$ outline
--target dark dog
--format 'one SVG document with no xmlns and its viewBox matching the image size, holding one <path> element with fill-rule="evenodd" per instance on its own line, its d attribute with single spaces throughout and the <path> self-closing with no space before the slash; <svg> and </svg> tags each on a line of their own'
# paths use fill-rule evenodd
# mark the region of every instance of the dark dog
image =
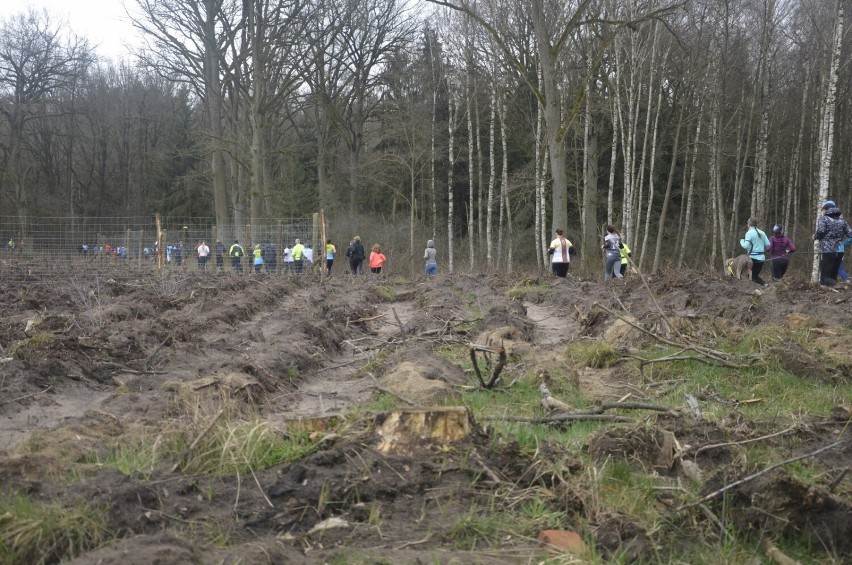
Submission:
<svg viewBox="0 0 852 565">
<path fill-rule="evenodd" d="M 738 279 L 742 279 L 743 275 L 747 275 L 748 279 L 751 280 L 752 274 L 752 261 L 748 255 L 743 254 L 733 258 L 727 259 L 725 263 L 726 267 L 726 271 L 729 276 L 734 276 Z"/>
</svg>

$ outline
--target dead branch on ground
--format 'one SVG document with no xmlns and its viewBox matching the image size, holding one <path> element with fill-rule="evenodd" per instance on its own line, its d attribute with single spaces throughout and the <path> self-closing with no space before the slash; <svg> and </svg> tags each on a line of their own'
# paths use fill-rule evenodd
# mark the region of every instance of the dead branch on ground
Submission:
<svg viewBox="0 0 852 565">
<path fill-rule="evenodd" d="M 714 498 L 726 492 L 731 489 L 751 481 L 772 471 L 785 465 L 795 462 L 813 457 L 846 443 L 847 440 L 839 440 L 809 453 L 792 458 L 779 462 L 730 484 L 703 497 L 697 501 L 679 506 L 676 510 L 677 512 L 696 506 Z"/>
<path fill-rule="evenodd" d="M 501 345 L 498 351 L 487 346 L 471 344 L 470 349 L 470 355 L 474 370 L 482 388 L 491 390 L 498 380 L 506 362 L 507 358 L 505 348 Z M 487 382 L 483 378 L 482 374 L 480 370 L 477 358 L 477 352 L 482 352 L 486 360 L 486 371 L 487 365 L 491 363 L 488 354 L 495 353 L 499 355 L 497 364 L 492 375 L 490 377 Z"/>
<path fill-rule="evenodd" d="M 722 352 L 698 345 L 679 343 L 654 333 L 635 323 L 629 320 L 623 316 L 596 302 L 593 306 L 598 308 L 618 318 L 627 324 L 645 334 L 664 344 L 681 349 L 684 351 L 692 351 L 700 356 L 693 358 L 693 360 L 722 366 L 734 369 L 745 369 L 747 365 L 732 362 L 728 359 L 728 355 Z"/>
<path fill-rule="evenodd" d="M 19 401 L 40 395 L 45 393 L 51 389 L 52 385 L 41 391 L 23 396 L 0 402 L 0 405 L 3 405 Z"/>
</svg>

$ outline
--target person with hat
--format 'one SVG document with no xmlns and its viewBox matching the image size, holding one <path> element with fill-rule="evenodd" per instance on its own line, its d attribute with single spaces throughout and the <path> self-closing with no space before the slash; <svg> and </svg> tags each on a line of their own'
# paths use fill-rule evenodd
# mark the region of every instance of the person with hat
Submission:
<svg viewBox="0 0 852 565">
<path fill-rule="evenodd" d="M 783 233 L 781 226 L 777 224 L 773 226 L 773 235 L 770 239 L 770 244 L 768 250 L 770 256 L 772 276 L 773 280 L 778 280 L 782 279 L 788 267 L 790 254 L 795 252 L 796 248 L 792 241 Z"/>
<path fill-rule="evenodd" d="M 819 285 L 832 286 L 837 284 L 838 276 L 843 254 L 837 251 L 848 238 L 852 237 L 852 229 L 841 216 L 841 211 L 833 200 L 828 200 L 821 208 L 822 213 L 819 217 L 813 239 L 820 242 L 820 276 Z"/>
<path fill-rule="evenodd" d="M 766 252 L 770 245 L 769 240 L 765 233 L 757 227 L 757 220 L 752 217 L 747 220 L 747 231 L 743 239 L 740 240 L 741 247 L 747 251 L 752 262 L 752 281 L 765 287 L 769 285 L 759 276 L 766 258 Z"/>
</svg>

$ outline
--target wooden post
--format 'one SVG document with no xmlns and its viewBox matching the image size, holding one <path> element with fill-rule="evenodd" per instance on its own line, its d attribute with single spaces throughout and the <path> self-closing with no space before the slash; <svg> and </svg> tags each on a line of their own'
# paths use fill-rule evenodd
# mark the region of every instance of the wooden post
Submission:
<svg viewBox="0 0 852 565">
<path fill-rule="evenodd" d="M 162 272 L 163 262 L 163 256 L 164 252 L 163 245 L 163 233 L 161 221 L 161 217 L 159 213 L 156 214 L 157 240 L 157 272 L 159 276 Z"/>
<path fill-rule="evenodd" d="M 320 238 L 321 238 L 319 249 L 315 250 L 315 256 L 320 262 L 321 279 L 327 279 L 328 274 L 326 267 L 326 242 L 327 238 L 324 214 L 324 209 L 320 209 L 319 216 L 321 234 Z"/>
<path fill-rule="evenodd" d="M 143 250 L 145 245 L 144 242 L 144 230 L 140 229 L 138 234 L 137 257 L 137 267 L 141 272 L 143 257 Z"/>
<path fill-rule="evenodd" d="M 278 219 L 278 227 L 276 236 L 277 242 L 276 251 L 276 263 L 278 266 L 277 270 L 277 274 L 283 274 L 285 265 L 283 261 L 284 237 L 282 220 Z"/>
</svg>

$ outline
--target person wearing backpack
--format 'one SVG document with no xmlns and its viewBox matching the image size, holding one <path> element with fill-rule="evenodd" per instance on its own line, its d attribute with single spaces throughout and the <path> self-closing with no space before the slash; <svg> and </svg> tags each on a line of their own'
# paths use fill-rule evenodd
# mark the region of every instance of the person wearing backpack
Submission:
<svg viewBox="0 0 852 565">
<path fill-rule="evenodd" d="M 825 286 L 833 286 L 837 284 L 840 268 L 844 253 L 840 251 L 841 247 L 845 250 L 844 242 L 852 236 L 852 229 L 842 217 L 841 211 L 833 200 L 829 200 L 821 207 L 822 214 L 818 220 L 816 231 L 813 236 L 814 241 L 819 241 L 820 253 L 820 279 L 819 284 Z"/>
<path fill-rule="evenodd" d="M 770 242 L 765 233 L 757 228 L 757 220 L 754 218 L 749 218 L 747 222 L 747 231 L 743 239 L 740 240 L 740 244 L 743 249 L 747 251 L 752 262 L 752 281 L 762 286 L 767 287 L 767 283 L 759 276 L 766 258 L 766 252 L 770 247 Z"/>
<path fill-rule="evenodd" d="M 239 244 L 238 240 L 235 240 L 233 245 L 229 248 L 229 256 L 231 259 L 232 269 L 237 272 L 242 273 L 242 257 L 245 253 L 243 247 Z"/>
</svg>

